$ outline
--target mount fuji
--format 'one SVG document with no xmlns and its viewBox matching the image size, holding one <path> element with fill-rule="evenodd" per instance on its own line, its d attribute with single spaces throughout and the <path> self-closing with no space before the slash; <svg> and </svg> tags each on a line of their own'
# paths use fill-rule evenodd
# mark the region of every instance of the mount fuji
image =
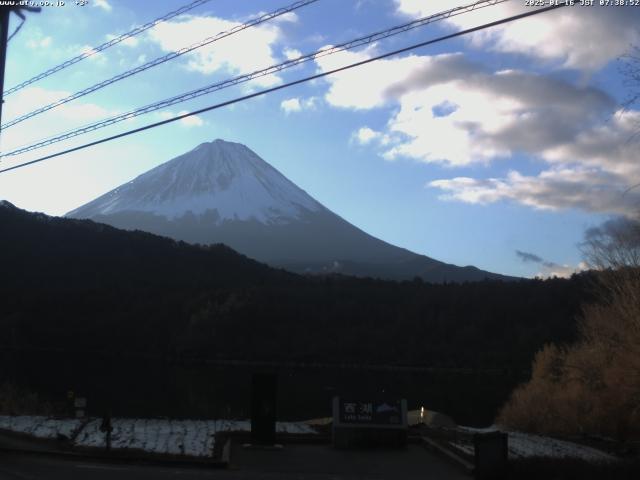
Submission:
<svg viewBox="0 0 640 480">
<path fill-rule="evenodd" d="M 444 263 L 389 244 L 362 231 L 326 208 L 244 145 L 218 139 L 201 145 L 145 173 L 67 214 L 70 218 L 86 218 L 127 230 L 137 229 L 192 243 L 223 243 L 250 257 L 268 264 L 301 273 L 339 273 L 401 280 L 419 277 L 432 282 L 512 278 L 480 270 L 473 266 L 461 267 Z"/>
</svg>

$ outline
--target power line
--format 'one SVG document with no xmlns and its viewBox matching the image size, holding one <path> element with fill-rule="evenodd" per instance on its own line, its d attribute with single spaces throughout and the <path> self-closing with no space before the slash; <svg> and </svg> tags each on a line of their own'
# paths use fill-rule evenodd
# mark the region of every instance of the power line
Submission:
<svg viewBox="0 0 640 480">
<path fill-rule="evenodd" d="M 214 92 L 256 79 L 265 76 L 277 73 L 285 69 L 293 67 L 303 63 L 384 39 L 435 22 L 508 1 L 509 0 L 482 0 L 463 6 L 458 7 L 364 36 L 337 45 L 324 48 L 275 65 L 194 90 L 121 114 L 48 138 L 26 146 L 22 146 L 5 154 L 0 154 L 0 157 L 9 157 L 37 149 L 133 118 Z"/>
<path fill-rule="evenodd" d="M 10 42 L 13 37 L 20 31 L 24 24 L 26 20 L 25 16 L 21 19 L 21 23 L 18 25 L 7 39 L 7 43 Z"/>
<path fill-rule="evenodd" d="M 341 67 L 283 84 L 230 100 L 213 105 L 168 119 L 150 124 L 118 134 L 68 149 L 17 165 L 0 170 L 0 174 L 10 171 L 93 146 L 137 133 L 209 111 L 214 110 L 273 92 L 296 85 L 328 76 L 343 71 L 357 67 L 439 42 L 521 19 L 567 6 L 569 3 L 559 3 L 495 21 L 409 46 Z"/>
<path fill-rule="evenodd" d="M 226 31 L 221 32 L 191 45 L 157 58 L 135 68 L 127 71 L 82 90 L 62 99 L 58 100 L 14 119 L 6 123 L 0 127 L 3 130 L 19 123 L 32 117 L 79 98 L 119 81 L 156 66 L 172 60 L 178 57 L 197 49 L 210 44 L 239 32 L 313 3 L 319 0 L 300 0 L 292 4 L 262 15 Z"/>
<path fill-rule="evenodd" d="M 170 19 L 211 1 L 212 0 L 195 0 L 195 1 L 165 15 L 123 34 L 89 50 L 27 80 L 11 88 L 4 93 L 7 96 L 33 83 L 49 76 L 74 64 L 79 62 L 84 59 L 103 51 L 110 47 L 139 34 L 153 27 L 158 24 Z"/>
</svg>

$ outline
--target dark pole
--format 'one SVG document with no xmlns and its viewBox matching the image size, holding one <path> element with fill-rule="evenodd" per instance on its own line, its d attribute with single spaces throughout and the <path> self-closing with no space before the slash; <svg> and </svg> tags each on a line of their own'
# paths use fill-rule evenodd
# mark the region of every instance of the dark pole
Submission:
<svg viewBox="0 0 640 480">
<path fill-rule="evenodd" d="M 2 116 L 3 96 L 4 90 L 5 68 L 9 22 L 9 18 L 11 9 L 5 7 L 0 9 L 1 18 L 0 33 L 0 125 L 1 123 Z"/>
</svg>

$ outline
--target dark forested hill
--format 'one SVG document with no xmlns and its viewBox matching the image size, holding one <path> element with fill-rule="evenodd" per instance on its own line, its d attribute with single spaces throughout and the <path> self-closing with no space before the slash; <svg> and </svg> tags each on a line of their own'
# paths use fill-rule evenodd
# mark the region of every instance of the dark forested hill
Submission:
<svg viewBox="0 0 640 480">
<path fill-rule="evenodd" d="M 276 270 L 249 259 L 224 246 L 195 246 L 142 232 L 128 232 L 90 221 L 59 218 L 23 211 L 5 202 L 0 208 L 0 260 L 4 274 L 0 278 L 3 299 L 0 311 L 2 327 L 12 326 L 12 342 L 36 345 L 46 340 L 47 344 L 84 346 L 164 352 L 186 350 L 239 358 L 297 358 L 464 365 L 528 364 L 534 351 L 546 341 L 570 339 L 574 332 L 574 319 L 584 295 L 584 279 L 510 282 L 489 281 L 459 284 L 430 284 L 420 281 L 396 282 L 338 276 L 306 277 Z"/>
<path fill-rule="evenodd" d="M 6 378 L 30 383 L 33 389 L 50 382 L 49 387 L 63 389 L 69 382 L 90 382 L 105 355 L 119 359 L 117 381 L 141 389 L 140 396 L 160 386 L 173 367 L 167 366 L 179 358 L 306 361 L 412 365 L 518 371 L 528 369 L 534 353 L 549 341 L 562 342 L 574 339 L 580 304 L 588 299 L 589 276 L 561 279 L 508 282 L 491 281 L 457 284 L 428 284 L 419 280 L 398 282 L 338 276 L 301 276 L 270 268 L 220 245 L 204 247 L 191 245 L 146 233 L 124 231 L 90 221 L 50 217 L 20 210 L 5 202 L 0 204 L 0 361 L 0 381 Z M 152 367 L 132 368 L 140 355 L 155 359 Z M 500 402 L 516 380 L 504 380 Z M 186 389 L 198 388 L 200 380 L 192 380 Z M 332 373 L 313 384 L 328 384 Z M 62 354 L 72 364 L 56 364 Z M 456 388 L 469 383 L 445 380 Z M 182 382 L 189 374 L 179 374 Z"/>
<path fill-rule="evenodd" d="M 128 232 L 87 220 L 73 220 L 27 212 L 17 208 L 7 202 L 0 202 L 0 223 L 2 230 L 0 237 L 0 252 L 4 272 L 12 272 L 0 278 L 2 288 L 12 290 L 20 288 L 62 290 L 105 288 L 140 290 L 151 288 L 187 288 L 192 289 L 239 285 L 287 278 L 292 276 L 249 259 L 221 244 L 204 247 L 191 245 L 140 231 Z"/>
</svg>

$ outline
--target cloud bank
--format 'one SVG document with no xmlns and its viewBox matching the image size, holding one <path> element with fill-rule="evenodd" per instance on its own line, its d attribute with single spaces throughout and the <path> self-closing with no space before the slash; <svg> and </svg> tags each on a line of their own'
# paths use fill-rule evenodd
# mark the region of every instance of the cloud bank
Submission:
<svg viewBox="0 0 640 480">
<path fill-rule="evenodd" d="M 589 71 L 598 70 L 624 53 L 632 43 L 639 43 L 640 9 L 623 7 L 576 6 L 562 8 L 472 34 L 468 40 L 472 47 L 504 53 L 523 54 L 540 61 L 553 63 L 563 67 Z M 533 8 L 523 2 L 507 2 L 451 18 L 445 21 L 451 29 L 460 30 L 529 11 Z M 422 0 L 396 0 L 397 12 L 403 15 L 418 18 L 470 3 L 466 1 L 433 0 L 426 2 Z"/>
<path fill-rule="evenodd" d="M 386 160 L 404 158 L 451 167 L 483 165 L 518 155 L 538 161 L 542 168 L 537 175 L 527 175 L 514 170 L 500 178 L 480 178 L 458 177 L 430 181 L 427 186 L 442 190 L 441 199 L 484 205 L 504 200 L 516 202 L 538 209 L 554 210 L 572 208 L 595 212 L 631 215 L 640 202 L 640 192 L 623 193 L 632 185 L 640 182 L 640 164 L 637 160 L 637 143 L 630 141 L 640 124 L 640 111 L 621 109 L 613 98 L 595 87 L 575 85 L 558 77 L 514 69 L 492 71 L 482 65 L 469 61 L 462 53 L 428 56 L 413 55 L 383 60 L 329 77 L 325 100 L 331 107 L 356 111 L 382 109 L 391 112 L 384 130 L 376 132 L 365 125 L 352 133 L 352 140 L 361 145 L 373 145 Z M 374 56 L 378 48 L 374 45 L 358 52 L 346 52 L 317 60 L 317 66 L 323 71 Z"/>
</svg>

